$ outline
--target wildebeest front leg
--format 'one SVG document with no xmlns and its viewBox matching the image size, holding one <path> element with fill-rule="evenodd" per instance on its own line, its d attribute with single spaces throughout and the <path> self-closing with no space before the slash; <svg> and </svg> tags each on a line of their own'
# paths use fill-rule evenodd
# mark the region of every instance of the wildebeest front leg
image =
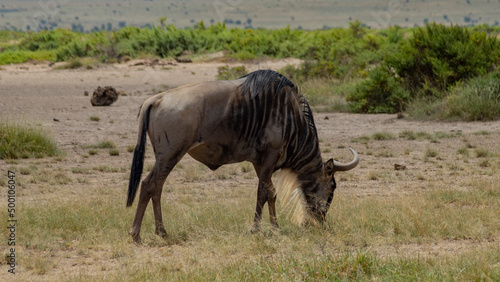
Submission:
<svg viewBox="0 0 500 282">
<path fill-rule="evenodd" d="M 276 190 L 273 184 L 271 179 L 269 179 L 269 184 L 267 188 L 268 194 L 268 202 L 270 221 L 271 225 L 275 228 L 279 228 L 278 222 L 277 220 L 275 204 L 277 195 L 276 194 Z"/>
<path fill-rule="evenodd" d="M 260 224 L 262 216 L 262 209 L 268 198 L 268 194 L 261 180 L 259 180 L 259 182 L 257 194 L 257 201 L 255 215 L 254 220 L 254 224 L 252 229 L 252 233 L 255 233 L 260 232 Z"/>
<path fill-rule="evenodd" d="M 275 205 L 276 197 L 276 192 L 271 180 L 273 169 L 264 169 L 260 166 L 254 164 L 254 167 L 258 176 L 259 176 L 259 181 L 257 195 L 257 201 L 253 227 L 251 232 L 255 233 L 260 231 L 260 222 L 261 224 L 263 206 L 268 202 L 270 218 L 271 225 L 274 227 L 278 227 Z"/>
</svg>

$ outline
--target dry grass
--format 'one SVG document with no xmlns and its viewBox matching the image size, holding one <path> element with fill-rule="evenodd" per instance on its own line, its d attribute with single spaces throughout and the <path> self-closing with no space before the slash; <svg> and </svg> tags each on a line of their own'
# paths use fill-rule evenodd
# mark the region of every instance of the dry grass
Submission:
<svg viewBox="0 0 500 282">
<path fill-rule="evenodd" d="M 496 243 L 500 226 L 497 216 L 500 211 L 500 178 L 493 181 L 471 181 L 465 191 L 433 189 L 410 195 L 389 198 L 345 196 L 335 201 L 324 226 L 297 227 L 292 221 L 285 206 L 280 208 L 281 229 L 273 232 L 264 221 L 264 233 L 254 235 L 249 232 L 253 205 L 247 199 L 254 199 L 254 190 L 247 187 L 237 188 L 230 194 L 223 190 L 213 190 L 211 196 L 199 201 L 195 189 L 184 191 L 183 196 L 174 200 L 164 197 L 164 213 L 166 217 L 168 237 L 163 239 L 154 235 L 152 213 L 146 213 L 143 229 L 144 246 L 134 246 L 126 235 L 134 210 L 124 208 L 122 203 L 116 203 L 117 194 L 105 195 L 98 198 L 70 201 L 53 199 L 50 205 L 24 205 L 19 220 L 24 223 L 17 241 L 22 242 L 19 248 L 20 268 L 34 277 L 57 277 L 66 279 L 107 280 L 163 280 L 229 280 L 376 279 L 398 279 L 404 276 L 408 279 L 452 280 L 499 279 L 498 261 L 500 249 Z M 421 255 L 421 248 L 431 248 L 435 243 L 448 242 L 450 249 L 471 241 L 475 247 L 467 248 L 453 255 L 443 250 L 441 255 Z M 65 272 L 64 267 L 75 268 L 79 265 L 80 272 Z M 395 251 L 413 244 L 418 244 L 407 252 Z M 71 265 L 60 265 L 67 260 Z"/>
<path fill-rule="evenodd" d="M 277 180 L 279 230 L 270 228 L 267 207 L 264 211 L 262 234 L 250 233 L 255 205 L 257 180 L 250 162 L 222 167 L 215 174 L 190 158 L 183 159 L 172 172 L 163 190 L 162 205 L 168 236 L 162 239 L 154 234 L 154 221 L 151 206 L 146 211 L 142 230 L 143 246 L 134 245 L 127 234 L 136 208 L 125 209 L 125 202 L 130 155 L 124 153 L 112 158 L 113 162 L 99 162 L 100 158 L 110 160 L 108 154 L 101 153 L 78 164 L 72 163 L 74 156 L 60 159 L 29 159 L 8 163 L 8 169 L 17 171 L 20 190 L 18 219 L 21 224 L 17 234 L 18 280 L 154 280 L 196 281 L 219 280 L 440 280 L 499 280 L 500 238 L 500 185 L 498 147 L 483 145 L 499 137 L 497 133 L 464 135 L 479 146 L 475 149 L 464 147 L 463 136 L 451 136 L 440 139 L 440 144 L 407 132 L 403 134 L 391 133 L 379 140 L 372 133 L 365 144 L 371 149 L 359 149 L 362 164 L 354 171 L 336 174 L 338 187 L 325 224 L 298 226 L 306 214 L 299 204 L 301 195 L 293 190 L 294 177 L 285 177 L 285 186 Z M 153 161 L 151 149 L 147 154 L 145 172 L 151 170 Z M 406 164 L 407 170 L 393 171 L 393 163 Z M 0 213 L 0 221 L 6 221 L 7 213 Z M 6 229 L 1 229 L 0 236 L 7 238 Z M 394 145 L 402 140 L 405 144 L 400 148 Z M 75 145 L 77 150 L 89 150 L 79 145 Z"/>
</svg>

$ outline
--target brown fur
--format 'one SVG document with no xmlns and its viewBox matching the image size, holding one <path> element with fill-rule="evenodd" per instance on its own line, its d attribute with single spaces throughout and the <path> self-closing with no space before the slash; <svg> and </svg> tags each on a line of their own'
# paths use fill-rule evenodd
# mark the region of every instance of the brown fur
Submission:
<svg viewBox="0 0 500 282">
<path fill-rule="evenodd" d="M 280 74 L 269 70 L 262 70 L 233 81 L 217 81 L 200 83 L 174 89 L 155 95 L 144 102 L 141 108 L 138 142 L 134 154 L 128 193 L 127 206 L 132 204 L 140 181 L 147 133 L 153 147 L 156 161 L 154 167 L 143 181 L 136 213 L 130 232 L 135 242 L 140 242 L 140 231 L 144 214 L 149 201 L 152 200 L 157 235 L 166 235 L 161 212 L 161 192 L 166 179 L 173 168 L 186 153 L 213 170 L 225 164 L 247 161 L 252 163 L 259 179 L 253 231 L 259 231 L 263 207 L 267 203 L 269 210 L 271 226 L 278 227 L 275 205 L 277 194 L 271 178 L 274 172 L 279 169 L 288 169 L 294 172 L 300 180 L 302 187 L 283 193 L 291 202 L 302 203 L 304 197 L 308 206 L 296 204 L 293 212 L 296 222 L 307 222 L 309 213 L 323 221 L 332 198 L 335 184 L 333 177 L 334 170 L 333 166 L 325 166 L 322 159 L 312 113 L 303 95 L 300 94 L 294 84 Z M 289 177 L 284 186 L 292 187 L 296 181 Z M 351 169 L 358 163 L 356 161 L 346 168 Z"/>
</svg>

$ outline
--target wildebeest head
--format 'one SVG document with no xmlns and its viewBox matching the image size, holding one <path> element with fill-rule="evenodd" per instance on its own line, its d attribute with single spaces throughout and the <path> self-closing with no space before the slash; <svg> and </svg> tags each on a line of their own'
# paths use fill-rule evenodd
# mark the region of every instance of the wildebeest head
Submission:
<svg viewBox="0 0 500 282">
<path fill-rule="evenodd" d="M 321 169 L 313 175 L 311 175 L 302 180 L 302 188 L 307 211 L 312 218 L 320 223 L 324 222 L 325 218 L 333 199 L 334 191 L 336 188 L 336 182 L 334 176 L 335 172 L 340 171 L 347 171 L 356 167 L 359 162 L 359 158 L 356 152 L 352 149 L 350 149 L 355 158 L 352 161 L 346 164 L 340 163 L 332 159 L 329 160 L 323 164 Z"/>
</svg>

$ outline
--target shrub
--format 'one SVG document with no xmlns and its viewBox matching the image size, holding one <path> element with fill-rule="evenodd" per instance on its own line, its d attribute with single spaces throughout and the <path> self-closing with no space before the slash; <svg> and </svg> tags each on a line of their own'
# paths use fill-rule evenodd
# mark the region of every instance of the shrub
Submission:
<svg viewBox="0 0 500 282">
<path fill-rule="evenodd" d="M 442 99 L 438 99 L 426 97 L 420 97 L 414 100 L 409 104 L 408 111 L 411 117 L 422 119 L 458 119 L 468 121 L 476 121 L 495 120 L 500 118 L 500 72 L 496 71 L 484 76 L 475 78 L 470 80 L 463 85 L 454 87 L 451 94 Z"/>
<path fill-rule="evenodd" d="M 495 36 L 489 36 L 484 32 L 470 32 L 467 28 L 456 25 L 450 26 L 435 24 L 427 24 L 425 28 L 419 28 L 415 29 L 413 36 L 408 42 L 401 45 L 399 51 L 387 57 L 387 63 L 403 80 L 407 88 L 413 91 L 426 90 L 423 94 L 430 95 L 438 94 L 442 96 L 449 87 L 454 85 L 458 82 L 481 75 L 493 70 L 494 66 L 500 61 L 500 45 Z M 438 91 L 428 91 L 434 88 Z"/>
<path fill-rule="evenodd" d="M 7 51 L 0 52 L 0 65 L 23 63 L 29 60 L 34 60 L 41 61 L 45 60 L 52 61 L 56 59 L 55 51 L 51 51 L 43 50 L 34 52 L 34 51 L 15 50 Z"/>
<path fill-rule="evenodd" d="M 239 78 L 247 74 L 249 72 L 248 71 L 245 66 L 235 66 L 237 67 L 221 66 L 223 67 L 218 67 L 218 72 L 217 79 L 220 80 L 230 80 Z"/>
<path fill-rule="evenodd" d="M 484 77 L 480 77 L 470 80 L 466 85 L 455 90 L 453 94 L 446 99 L 448 109 L 447 110 L 447 117 L 452 118 L 458 117 L 458 118 L 469 121 L 488 120 L 492 120 L 500 118 L 500 72 L 496 71 Z"/>
<path fill-rule="evenodd" d="M 351 104 L 352 111 L 356 112 L 379 113 L 393 113 L 405 109 L 411 98 L 418 98 L 425 105 L 433 104 L 423 112 L 441 112 L 441 107 L 432 105 L 443 98 L 451 87 L 464 82 L 471 78 L 488 73 L 500 62 L 500 45 L 495 36 L 489 36 L 484 32 L 471 32 L 464 27 L 456 26 L 447 26 L 439 24 L 427 24 L 425 28 L 418 28 L 414 30 L 413 37 L 406 41 L 402 41 L 396 52 L 387 52 L 386 59 L 383 63 L 369 72 L 369 78 L 359 84 L 355 92 L 347 97 Z"/>
<path fill-rule="evenodd" d="M 394 75 L 386 69 L 382 67 L 378 67 L 370 72 L 370 76 L 367 80 L 363 81 L 357 86 L 355 91 L 347 95 L 347 99 L 350 103 L 351 112 L 376 113 L 393 113 L 403 111 L 409 99 L 410 95 L 409 91 L 405 89 Z"/>
<path fill-rule="evenodd" d="M 334 62 L 328 61 L 322 61 L 308 60 L 301 64 L 300 66 L 296 67 L 292 65 L 289 65 L 280 70 L 283 74 L 290 79 L 298 81 L 304 81 L 309 79 L 324 78 L 332 78 L 336 77 L 336 66 Z"/>
<path fill-rule="evenodd" d="M 39 158 L 47 156 L 54 156 L 60 153 L 55 143 L 47 133 L 41 129 L 23 125 L 11 124 L 1 122 L 0 125 L 0 159 L 8 159 L 29 158 L 34 157 Z"/>
</svg>

